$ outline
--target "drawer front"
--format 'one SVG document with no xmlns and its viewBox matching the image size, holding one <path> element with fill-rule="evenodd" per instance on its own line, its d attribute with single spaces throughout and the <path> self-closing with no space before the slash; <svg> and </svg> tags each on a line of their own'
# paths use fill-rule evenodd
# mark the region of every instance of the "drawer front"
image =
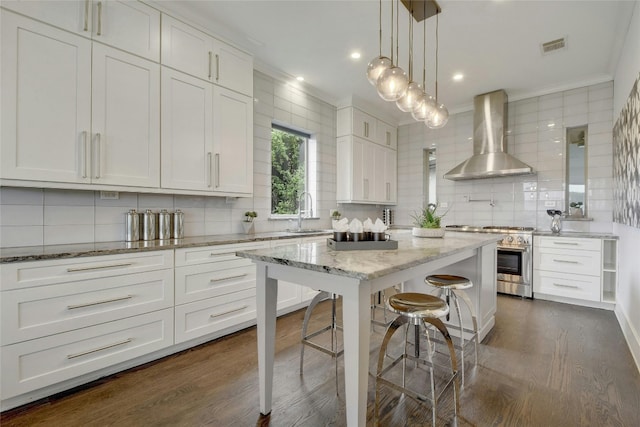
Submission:
<svg viewBox="0 0 640 427">
<path fill-rule="evenodd" d="M 536 264 L 536 268 L 541 270 L 562 272 L 596 276 L 600 276 L 601 268 L 601 256 L 600 252 L 575 250 L 571 251 L 542 248 L 537 251 Z"/>
<path fill-rule="evenodd" d="M 105 278 L 9 291 L 3 292 L 1 304 L 2 310 L 2 345 L 41 337 L 162 309 L 173 306 L 173 270 L 167 269 L 153 272 L 133 274 L 117 278 Z"/>
<path fill-rule="evenodd" d="M 254 321 L 256 317 L 256 296 L 255 288 L 253 288 L 230 294 L 178 306 L 175 309 L 175 338 L 177 343 L 186 341 L 249 321 Z"/>
<path fill-rule="evenodd" d="M 2 378 L 1 389 L 3 398 L 8 398 L 50 385 L 168 347 L 173 344 L 173 309 L 163 310 L 43 338 L 2 347 Z"/>
<path fill-rule="evenodd" d="M 166 251 L 153 251 L 141 253 L 136 253 L 57 260 L 50 260 L 2 264 L 1 271 L 1 290 L 6 290 L 84 280 L 105 277 L 117 276 L 169 268 L 173 268 L 173 250 Z"/>
<path fill-rule="evenodd" d="M 592 301 L 600 301 L 600 278 L 593 276 L 586 276 L 573 274 L 553 273 L 538 270 L 534 270 L 534 297 L 536 292 L 552 295 Z"/>
<path fill-rule="evenodd" d="M 552 248 L 571 251 L 574 250 L 582 250 L 601 251 L 601 239 L 585 238 L 553 237 L 539 236 L 535 236 L 534 247 L 547 248 Z"/>
<path fill-rule="evenodd" d="M 234 254 L 239 250 L 261 249 L 269 247 L 269 241 L 257 242 L 237 244 L 213 246 L 193 248 L 179 249 L 175 249 L 175 266 L 185 266 L 206 263 L 226 261 L 239 258 Z M 252 263 L 250 260 L 242 258 L 248 264 Z"/>
<path fill-rule="evenodd" d="M 238 263 L 235 260 L 222 263 L 208 264 L 204 264 L 187 267 L 182 267 L 176 268 L 175 275 L 175 294 L 176 304 L 182 304 L 227 294 L 251 288 L 255 288 L 256 270 L 255 265 L 233 266 Z M 225 268 L 214 268 L 216 267 L 227 267 Z"/>
</svg>

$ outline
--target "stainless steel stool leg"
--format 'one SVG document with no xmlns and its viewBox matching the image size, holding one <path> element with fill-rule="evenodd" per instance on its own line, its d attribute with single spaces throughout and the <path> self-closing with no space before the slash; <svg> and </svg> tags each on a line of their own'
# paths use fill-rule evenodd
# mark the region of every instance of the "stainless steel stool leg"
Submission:
<svg viewBox="0 0 640 427">
<path fill-rule="evenodd" d="M 465 376 L 464 372 L 465 368 L 464 363 L 464 355 L 465 351 L 464 350 L 465 346 L 464 333 L 464 328 L 462 320 L 462 314 L 461 316 L 460 306 L 457 298 L 455 292 L 450 292 L 451 294 L 451 298 L 453 301 L 456 309 L 459 322 L 460 338 L 460 347 L 461 369 L 460 367 L 461 373 L 461 388 L 464 388 L 464 380 Z"/>
<path fill-rule="evenodd" d="M 379 352 L 376 378 L 383 369 L 385 356 L 388 345 L 391 338 L 398 328 L 407 323 L 407 328 L 405 328 L 405 352 L 406 354 L 407 331 L 409 326 L 407 318 L 403 316 L 399 316 L 389 325 L 383 338 Z M 380 382 L 376 380 L 375 404 L 374 415 L 377 426 L 379 415 L 380 404 L 379 400 L 380 392 Z M 404 365 L 403 367 L 403 382 L 404 380 Z"/>
<path fill-rule="evenodd" d="M 304 342 L 307 337 L 307 333 L 308 325 L 312 312 L 317 304 L 332 296 L 329 293 L 324 291 L 321 291 L 313 298 L 305 312 L 301 335 L 301 347 L 300 360 L 300 364 L 299 371 L 301 376 L 303 372 L 303 367 L 304 349 L 305 347 Z"/>
<path fill-rule="evenodd" d="M 472 316 L 473 331 L 474 335 L 475 359 L 476 365 L 478 362 L 478 350 L 479 338 L 476 313 L 470 298 L 467 293 L 461 290 L 457 291 L 453 290 L 457 297 L 462 298 Z"/>
</svg>

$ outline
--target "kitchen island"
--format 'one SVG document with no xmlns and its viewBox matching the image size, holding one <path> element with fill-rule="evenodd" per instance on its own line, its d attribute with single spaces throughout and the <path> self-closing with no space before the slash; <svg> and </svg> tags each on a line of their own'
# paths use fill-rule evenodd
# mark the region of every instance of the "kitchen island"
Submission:
<svg viewBox="0 0 640 427">
<path fill-rule="evenodd" d="M 271 413 L 278 281 L 282 280 L 341 295 L 343 307 L 344 354 L 347 426 L 366 426 L 367 390 L 369 364 L 371 294 L 401 283 L 415 289 L 426 275 L 437 273 L 463 274 L 474 282 L 470 295 L 476 307 L 480 339 L 493 327 L 496 304 L 496 236 L 447 232 L 442 239 L 415 238 L 407 231 L 399 231 L 392 234 L 392 238 L 398 241 L 398 250 L 335 251 L 320 243 L 304 243 L 250 251 L 240 251 L 236 255 L 252 259 L 256 266 L 258 349 L 260 396 L 260 412 L 265 415 Z"/>
</svg>

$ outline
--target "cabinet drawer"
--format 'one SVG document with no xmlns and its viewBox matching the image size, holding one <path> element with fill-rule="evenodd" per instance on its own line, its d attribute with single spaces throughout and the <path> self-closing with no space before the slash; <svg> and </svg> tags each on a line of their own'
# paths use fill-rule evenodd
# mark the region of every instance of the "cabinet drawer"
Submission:
<svg viewBox="0 0 640 427">
<path fill-rule="evenodd" d="M 555 249 L 540 248 L 537 252 L 536 268 L 541 270 L 580 274 L 596 276 L 600 276 L 601 266 L 601 252 L 578 250 L 571 251 Z"/>
<path fill-rule="evenodd" d="M 111 278 L 104 278 L 39 287 L 7 291 L 2 294 L 2 345 L 18 342 L 85 327 L 166 308 L 173 306 L 173 271 L 169 269 L 152 272 L 135 274 L 124 276 L 115 281 Z"/>
<path fill-rule="evenodd" d="M 601 251 L 601 239 L 583 238 L 553 237 L 536 236 L 534 247 L 547 248 L 552 248 L 571 251 L 574 250 L 582 250 Z"/>
<path fill-rule="evenodd" d="M 193 266 L 176 268 L 175 273 L 175 294 L 176 304 L 181 304 L 231 293 L 255 287 L 256 269 L 253 264 L 247 265 L 240 264 L 240 260 L 234 260 L 225 262 L 210 264 L 202 264 Z"/>
<path fill-rule="evenodd" d="M 538 292 L 551 295 L 559 296 L 592 301 L 600 301 L 600 277 L 560 273 L 554 273 L 537 270 L 534 270 L 534 293 Z"/>
<path fill-rule="evenodd" d="M 15 396 L 119 363 L 173 345 L 173 308 L 159 311 L 47 337 L 2 347 L 2 374 L 1 391 L 4 399 Z"/>
<path fill-rule="evenodd" d="M 97 278 L 117 276 L 169 268 L 173 268 L 173 251 L 156 251 L 141 253 L 136 253 L 57 260 L 50 260 L 2 264 L 0 271 L 2 280 L 1 290 L 5 290 L 78 281 Z"/>
<path fill-rule="evenodd" d="M 235 253 L 239 250 L 245 250 L 269 248 L 269 241 L 257 242 L 212 246 L 194 248 L 180 249 L 175 249 L 175 263 L 176 267 L 199 264 L 206 263 L 226 261 L 236 259 L 240 259 L 248 261 L 247 266 L 252 261 L 242 258 L 236 257 Z"/>
<path fill-rule="evenodd" d="M 238 324 L 256 319 L 256 296 L 255 287 L 231 294 L 221 296 L 178 306 L 175 309 L 175 330 L 176 344 L 234 326 Z"/>
</svg>

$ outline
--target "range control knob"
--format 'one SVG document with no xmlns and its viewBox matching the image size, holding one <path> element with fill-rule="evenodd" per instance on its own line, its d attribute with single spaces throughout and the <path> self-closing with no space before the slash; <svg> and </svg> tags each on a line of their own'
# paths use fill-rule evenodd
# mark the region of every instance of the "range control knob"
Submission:
<svg viewBox="0 0 640 427">
<path fill-rule="evenodd" d="M 517 239 L 517 243 L 520 244 L 524 244 L 524 242 L 525 242 L 523 237 L 519 236 Z"/>
<path fill-rule="evenodd" d="M 513 236 L 509 236 L 511 235 L 507 236 L 504 240 L 506 240 L 507 243 L 509 243 L 513 242 Z"/>
</svg>

